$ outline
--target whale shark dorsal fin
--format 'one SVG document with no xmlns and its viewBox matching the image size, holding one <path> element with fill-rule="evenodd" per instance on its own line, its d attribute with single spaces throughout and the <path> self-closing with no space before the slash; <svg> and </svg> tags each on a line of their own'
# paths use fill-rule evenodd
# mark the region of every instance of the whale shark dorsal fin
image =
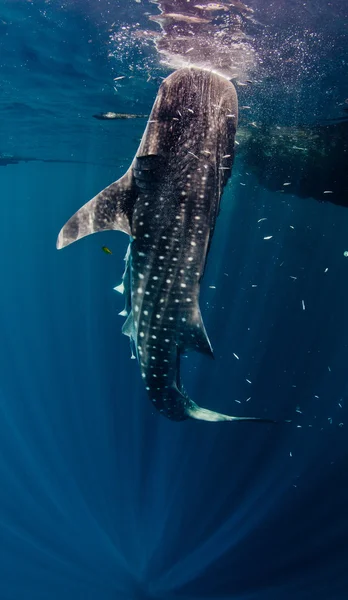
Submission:
<svg viewBox="0 0 348 600">
<path fill-rule="evenodd" d="M 69 220 L 60 231 L 57 242 L 57 248 L 60 249 L 65 247 L 81 238 L 94 233 L 105 230 L 119 230 L 131 236 L 131 221 L 134 205 L 136 198 L 136 190 L 133 184 L 133 178 L 132 171 L 130 168 L 124 176 L 103 190 L 76 212 Z"/>
<path fill-rule="evenodd" d="M 191 309 L 184 312 L 182 314 L 178 329 L 179 337 L 177 343 L 181 353 L 191 350 L 205 354 L 214 359 L 212 347 L 205 328 L 199 306 L 197 302 Z"/>
</svg>

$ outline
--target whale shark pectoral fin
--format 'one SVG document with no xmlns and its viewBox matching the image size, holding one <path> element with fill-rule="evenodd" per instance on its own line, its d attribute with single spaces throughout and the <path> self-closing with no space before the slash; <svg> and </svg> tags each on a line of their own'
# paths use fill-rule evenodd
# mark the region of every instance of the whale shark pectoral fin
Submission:
<svg viewBox="0 0 348 600">
<path fill-rule="evenodd" d="M 181 353 L 183 353 L 189 350 L 193 350 L 207 355 L 212 358 L 214 358 L 212 347 L 206 331 L 204 325 L 198 303 L 189 311 L 185 311 L 185 316 L 181 317 L 181 320 L 179 330 L 179 338 L 177 343 Z"/>
<path fill-rule="evenodd" d="M 81 238 L 94 233 L 105 230 L 120 230 L 131 236 L 131 221 L 136 195 L 136 190 L 133 184 L 132 170 L 130 168 L 123 177 L 106 188 L 98 194 L 75 213 L 60 231 L 57 242 L 57 248 L 61 249 Z"/>
</svg>

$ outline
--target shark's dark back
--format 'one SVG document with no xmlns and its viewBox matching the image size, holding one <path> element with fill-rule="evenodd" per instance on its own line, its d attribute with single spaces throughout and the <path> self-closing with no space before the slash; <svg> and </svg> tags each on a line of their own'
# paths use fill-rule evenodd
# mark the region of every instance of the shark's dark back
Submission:
<svg viewBox="0 0 348 600">
<path fill-rule="evenodd" d="M 172 157 L 176 165 L 186 157 L 192 160 L 193 155 L 199 158 L 204 157 L 215 169 L 220 167 L 221 157 L 229 153 L 231 160 L 225 163 L 225 170 L 228 171 L 228 166 L 232 166 L 233 156 L 234 139 L 238 116 L 238 108 L 237 97 L 233 84 L 222 76 L 212 72 L 194 68 L 186 68 L 175 72 L 162 83 L 150 116 L 149 122 L 136 156 L 146 156 L 150 155 L 163 156 L 169 161 Z"/>
<path fill-rule="evenodd" d="M 208 244 L 209 248 L 219 210 L 222 191 L 231 173 L 234 156 L 234 144 L 238 115 L 238 103 L 235 88 L 228 79 L 211 71 L 190 67 L 174 72 L 162 83 L 157 96 L 145 131 L 133 163 L 136 185 L 142 190 L 151 195 L 151 207 L 154 212 L 161 215 L 168 222 L 176 219 L 182 197 L 186 198 L 185 205 L 185 213 L 189 222 L 199 201 L 210 232 Z M 161 182 L 161 192 L 156 195 L 150 193 L 156 182 Z M 187 186 L 190 181 L 189 192 Z"/>
</svg>

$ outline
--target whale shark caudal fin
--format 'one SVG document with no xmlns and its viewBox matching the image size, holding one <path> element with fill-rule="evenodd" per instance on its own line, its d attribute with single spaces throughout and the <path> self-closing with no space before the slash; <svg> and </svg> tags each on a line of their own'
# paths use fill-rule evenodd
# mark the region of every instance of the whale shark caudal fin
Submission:
<svg viewBox="0 0 348 600">
<path fill-rule="evenodd" d="M 206 409 L 200 407 L 191 400 L 189 405 L 185 411 L 187 416 L 190 418 L 212 422 L 216 422 L 227 421 L 231 422 L 234 421 L 251 421 L 259 423 L 277 423 L 276 420 L 260 418 L 256 417 L 241 417 L 231 416 L 216 412 Z"/>
<path fill-rule="evenodd" d="M 177 353 L 177 381 L 175 386 L 173 386 L 173 391 L 176 396 L 186 400 L 185 413 L 186 417 L 189 418 L 211 422 L 217 422 L 226 421 L 230 422 L 235 421 L 251 421 L 261 423 L 279 423 L 275 420 L 256 417 L 240 417 L 228 415 L 203 408 L 196 404 L 188 395 L 181 382 L 180 373 L 180 352 Z M 284 422 L 290 422 L 289 420 Z"/>
<path fill-rule="evenodd" d="M 90 234 L 105 230 L 119 230 L 131 236 L 131 222 L 133 210 L 136 198 L 136 192 L 133 182 L 132 170 L 130 168 L 123 177 L 106 188 L 98 194 L 73 215 L 60 231 L 57 242 L 57 248 L 61 249 L 78 240 Z"/>
</svg>

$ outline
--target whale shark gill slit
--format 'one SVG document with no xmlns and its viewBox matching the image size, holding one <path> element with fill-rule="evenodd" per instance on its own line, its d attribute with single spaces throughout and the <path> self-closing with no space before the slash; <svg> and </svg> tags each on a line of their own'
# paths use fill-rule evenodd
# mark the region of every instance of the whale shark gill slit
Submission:
<svg viewBox="0 0 348 600">
<path fill-rule="evenodd" d="M 138 150 L 130 167 L 123 177 L 102 191 L 76 213 L 61 230 L 57 243 L 57 248 L 62 248 L 87 235 L 104 230 L 121 230 L 130 236 L 122 284 L 114 288 L 125 296 L 125 309 L 120 313 L 126 317 L 122 332 L 130 338 L 150 400 L 159 412 L 171 420 L 180 421 L 191 418 L 209 421 L 226 421 L 249 420 L 263 422 L 271 421 L 249 417 L 234 417 L 201 408 L 191 400 L 182 386 L 180 374 L 180 358 L 183 353 L 193 350 L 213 357 L 213 351 L 204 326 L 199 306 L 200 281 L 203 275 L 224 187 L 231 173 L 234 154 L 234 140 L 238 116 L 237 96 L 233 84 L 225 78 L 209 71 L 192 67 L 178 70 L 165 79 L 160 88 Z"/>
</svg>

